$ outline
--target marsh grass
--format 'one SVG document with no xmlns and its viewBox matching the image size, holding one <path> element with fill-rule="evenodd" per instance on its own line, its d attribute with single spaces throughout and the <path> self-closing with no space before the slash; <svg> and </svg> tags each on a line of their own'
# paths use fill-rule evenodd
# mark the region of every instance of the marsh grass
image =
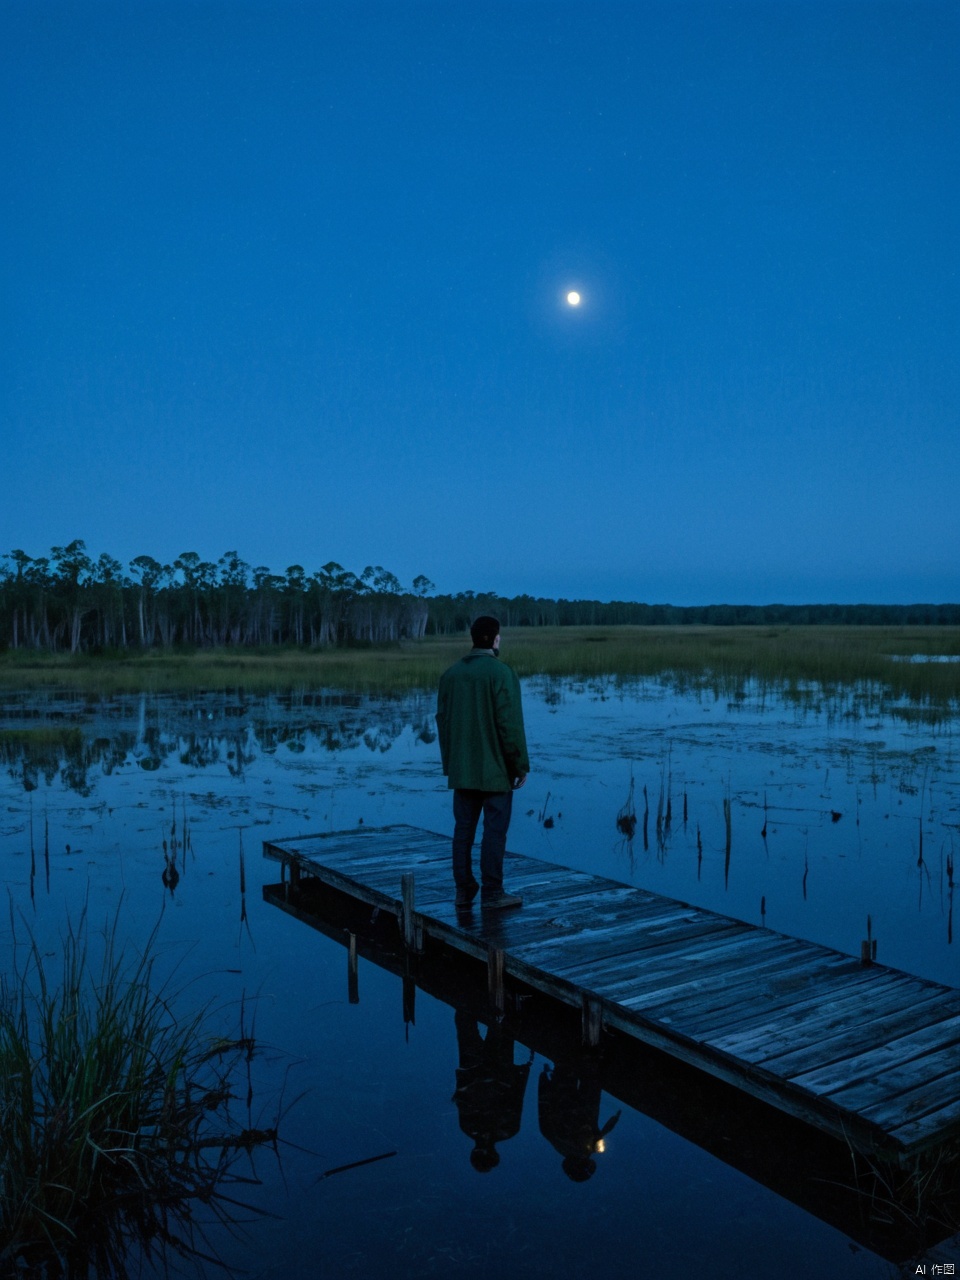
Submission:
<svg viewBox="0 0 960 1280">
<path fill-rule="evenodd" d="M 960 631 L 954 628 L 812 627 L 690 627 L 546 628 L 511 632 L 504 645 L 504 655 L 521 675 L 628 676 L 670 676 L 685 688 L 703 687 L 732 696 L 747 681 L 800 696 L 810 685 L 823 689 L 872 685 L 886 689 L 892 697 L 946 705 L 960 701 L 960 663 L 897 662 L 894 656 L 960 654 Z"/>
<path fill-rule="evenodd" d="M 960 1145 L 955 1141 L 922 1153 L 903 1164 L 858 1152 L 848 1142 L 853 1170 L 852 1185 L 875 1221 L 909 1231 L 914 1236 L 919 1252 L 960 1230 Z"/>
<path fill-rule="evenodd" d="M 802 698 L 813 685 L 821 689 L 875 687 L 890 697 L 922 706 L 952 708 L 960 707 L 960 662 L 912 662 L 895 660 L 918 655 L 960 655 L 960 629 L 939 627 L 795 626 L 763 627 L 616 627 L 517 628 L 504 631 L 502 655 L 520 675 L 589 678 L 668 677 L 684 688 L 702 687 L 733 696 L 749 681 Z M 68 687 L 98 693 L 243 688 L 253 692 L 282 688 L 321 687 L 388 692 L 433 687 L 441 672 L 470 646 L 466 635 L 410 641 L 385 648 L 319 650 L 289 649 L 207 651 L 106 656 L 41 655 L 22 651 L 0 654 L 0 688 Z"/>
<path fill-rule="evenodd" d="M 154 983 L 153 936 L 140 957 L 129 963 L 117 945 L 116 924 L 104 933 L 101 961 L 91 961 L 86 912 L 66 933 L 56 981 L 35 941 L 18 947 L 13 976 L 0 983 L 0 1274 L 54 1277 L 71 1275 L 124 1276 L 131 1248 L 146 1256 L 208 1257 L 192 1207 L 201 1202 L 222 1222 L 231 1219 L 230 1203 L 223 1189 L 235 1180 L 229 1169 L 239 1149 L 275 1139 L 275 1131 L 238 1130 L 229 1119 L 230 1078 L 242 1051 L 253 1051 L 250 1039 L 211 1042 L 204 1030 L 206 1011 L 181 1021 L 172 1012 L 168 992 Z"/>
</svg>

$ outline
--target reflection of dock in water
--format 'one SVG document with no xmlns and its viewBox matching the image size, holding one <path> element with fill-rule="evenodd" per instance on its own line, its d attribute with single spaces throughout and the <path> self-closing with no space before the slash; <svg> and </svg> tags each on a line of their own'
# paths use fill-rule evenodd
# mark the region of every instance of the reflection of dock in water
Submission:
<svg viewBox="0 0 960 1280">
<path fill-rule="evenodd" d="M 596 1043 L 603 1028 L 623 1033 L 866 1152 L 903 1161 L 960 1133 L 960 991 L 674 901 L 630 886 L 519 855 L 506 854 L 507 886 L 524 895 L 524 909 L 512 912 L 458 911 L 454 908 L 449 839 L 420 829 L 398 826 L 264 842 L 264 855 L 283 863 L 285 886 L 267 891 L 269 899 L 300 914 L 308 893 L 311 921 L 326 886 L 398 918 L 409 953 L 438 942 L 486 963 L 492 997 L 503 1007 L 503 980 L 546 995 L 581 1013 L 585 1042 Z M 407 909 L 400 888 L 406 879 Z"/>
<path fill-rule="evenodd" d="M 886 1258 L 899 1263 L 951 1235 L 960 1216 L 960 1191 L 955 1178 L 933 1187 L 924 1205 L 918 1204 L 915 1181 L 905 1172 L 899 1209 L 891 1172 L 881 1164 L 856 1157 L 845 1143 L 639 1041 L 614 1031 L 605 1033 L 595 1050 L 584 1046 L 582 1011 L 540 994 L 518 980 L 509 985 L 502 1020 L 491 1006 L 487 967 L 439 943 L 429 943 L 420 956 L 404 948 L 393 914 L 370 911 L 369 904 L 305 875 L 297 882 L 265 886 L 264 898 L 345 947 L 349 1001 L 359 1001 L 358 957 L 396 975 L 402 982 L 403 1018 L 414 1020 L 417 988 L 455 1008 L 458 1027 L 469 1018 L 492 1027 L 500 1019 L 505 1036 L 554 1063 L 553 1074 L 595 1082 L 596 1090 L 648 1117 Z M 612 1128 L 609 1104 L 603 1108 L 596 1134 L 602 1136 Z M 541 1134 L 552 1140 L 544 1130 L 543 1099 L 538 1097 Z M 577 1127 L 578 1115 L 570 1114 L 565 1128 Z"/>
</svg>

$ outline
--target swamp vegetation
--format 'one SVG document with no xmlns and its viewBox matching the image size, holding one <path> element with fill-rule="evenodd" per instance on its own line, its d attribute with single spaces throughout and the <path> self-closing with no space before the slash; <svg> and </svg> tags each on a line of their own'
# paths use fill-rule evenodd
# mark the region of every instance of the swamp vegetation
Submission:
<svg viewBox="0 0 960 1280">
<path fill-rule="evenodd" d="M 261 837 L 399 821 L 443 831 L 450 807 L 437 761 L 433 715 L 436 677 L 470 642 L 462 632 L 372 646 L 142 649 L 98 654 L 9 650 L 0 656 L 0 844 L 11 911 L 0 932 L 5 977 L 0 1012 L 3 1130 L 14 1135 L 0 1165 L 0 1274 L 122 1276 L 166 1256 L 212 1274 L 214 1256 L 240 1257 L 254 1275 L 314 1276 L 319 1247 L 331 1274 L 489 1275 L 487 1215 L 505 1214 L 512 1248 L 531 1277 L 585 1270 L 597 1212 L 622 1250 L 623 1274 L 636 1274 L 639 1237 L 657 1269 L 746 1256 L 796 1230 L 796 1277 L 835 1273 L 873 1280 L 874 1242 L 858 1255 L 811 1211 L 797 1224 L 782 1194 L 734 1178 L 693 1124 L 682 1144 L 639 1109 L 625 1111 L 591 1188 L 570 1185 L 536 1126 L 534 1097 L 498 1171 L 478 1189 L 449 1100 L 457 1061 L 452 1016 L 422 1000 L 415 1023 L 401 1016 L 401 979 L 360 970 L 360 1004 L 344 1000 L 342 946 L 257 903 L 264 870 L 250 853 Z M 929 626 L 681 626 L 505 627 L 502 656 L 520 673 L 535 769 L 510 829 L 513 848 L 857 954 L 864 936 L 879 938 L 880 962 L 955 984 L 953 905 L 960 824 L 956 732 L 960 703 L 960 628 Z M 844 1186 L 873 1220 L 888 1219 L 898 1257 L 955 1227 L 958 1157 L 951 1149 L 909 1171 L 872 1165 L 853 1153 Z M 292 1060 L 299 1149 L 277 1136 L 278 1104 L 250 1105 L 254 1051 L 270 1099 L 283 1097 Z M 238 1252 L 230 1220 L 234 1211 L 255 1221 Z M 762 1159 L 783 1161 L 759 1124 L 755 1147 Z M 449 1195 L 481 1210 L 450 1222 Z M 277 1144 L 284 1160 L 252 1159 L 254 1146 Z M 638 1210 L 636 1188 L 654 1181 L 657 1194 Z M 702 1215 L 690 1216 L 691 1187 L 701 1187 Z M 117 926 L 91 931 L 91 912 Z M 278 1045 L 279 1066 L 259 1046 Z"/>
<path fill-rule="evenodd" d="M 749 681 L 802 698 L 804 689 L 851 689 L 887 701 L 901 700 L 933 710 L 960 704 L 960 627 L 914 626 L 817 626 L 549 627 L 504 629 L 502 655 L 521 677 L 670 677 L 681 688 L 712 688 L 732 696 Z M 255 690 L 316 686 L 384 692 L 434 688 L 441 672 L 469 646 L 469 636 L 459 634 L 384 645 L 312 650 L 294 647 L 260 650 L 228 648 L 69 655 L 24 650 L 0 652 L 0 688 L 62 687 L 96 693 L 241 688 Z"/>
<path fill-rule="evenodd" d="M 126 1276 L 130 1253 L 164 1262 L 171 1255 L 197 1260 L 204 1256 L 204 1232 L 193 1219 L 198 1203 L 216 1218 L 229 1223 L 235 1206 L 237 1152 L 276 1142 L 276 1128 L 258 1129 L 235 1124 L 230 1109 L 242 1063 L 256 1048 L 243 1029 L 233 1039 L 211 1034 L 208 1010 L 189 1016 L 173 1012 L 177 997 L 154 974 L 155 931 L 131 960 L 117 941 L 118 919 L 96 934 L 84 909 L 62 935 L 62 955 L 52 963 L 31 936 L 14 949 L 13 972 L 0 980 L 0 1261 L 0 1275 L 21 1277 Z M 27 929 L 23 921 L 11 920 L 14 935 Z"/>
</svg>

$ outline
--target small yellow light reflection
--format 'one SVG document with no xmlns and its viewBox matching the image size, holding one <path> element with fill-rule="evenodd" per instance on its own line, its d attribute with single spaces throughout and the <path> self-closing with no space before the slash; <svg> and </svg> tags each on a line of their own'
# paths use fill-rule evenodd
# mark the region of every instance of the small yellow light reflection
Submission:
<svg viewBox="0 0 960 1280">
<path fill-rule="evenodd" d="M 603 1153 L 605 1150 L 605 1142 L 603 1139 L 599 1139 L 596 1144 L 595 1149 L 597 1153 Z"/>
</svg>

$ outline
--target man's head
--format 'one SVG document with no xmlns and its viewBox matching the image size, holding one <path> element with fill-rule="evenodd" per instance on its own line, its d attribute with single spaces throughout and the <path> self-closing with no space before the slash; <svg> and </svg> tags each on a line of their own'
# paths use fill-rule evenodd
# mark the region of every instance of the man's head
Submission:
<svg viewBox="0 0 960 1280">
<path fill-rule="evenodd" d="M 596 1171 L 596 1163 L 593 1159 L 583 1156 L 568 1155 L 562 1162 L 562 1169 L 573 1182 L 586 1182 Z"/>
<path fill-rule="evenodd" d="M 495 1149 L 493 1142 L 488 1140 L 477 1139 L 476 1144 L 470 1155 L 470 1161 L 473 1168 L 480 1173 L 486 1173 L 491 1171 L 500 1163 L 500 1155 Z"/>
<path fill-rule="evenodd" d="M 475 648 L 493 649 L 500 633 L 500 623 L 498 619 L 489 615 L 482 615 L 473 622 L 470 629 L 473 644 Z"/>
</svg>

